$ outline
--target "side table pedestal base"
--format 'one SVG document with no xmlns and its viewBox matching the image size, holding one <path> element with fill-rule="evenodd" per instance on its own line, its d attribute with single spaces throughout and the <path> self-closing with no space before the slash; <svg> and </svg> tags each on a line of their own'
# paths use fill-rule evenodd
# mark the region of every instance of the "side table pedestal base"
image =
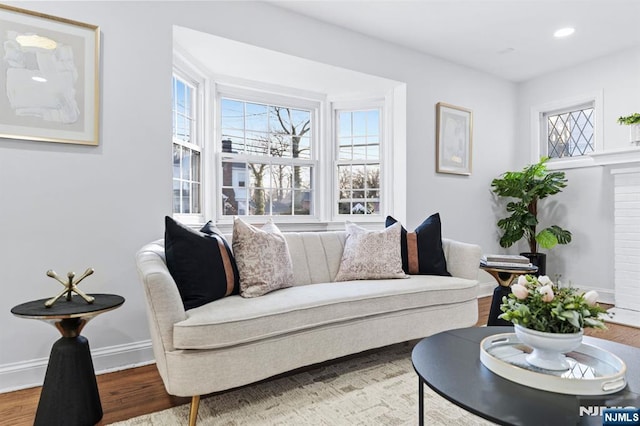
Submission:
<svg viewBox="0 0 640 426">
<path fill-rule="evenodd" d="M 494 289 L 490 311 L 487 324 L 489 326 L 514 326 L 511 322 L 498 318 L 498 317 L 502 312 L 500 308 L 502 302 L 502 298 L 511 294 L 511 288 L 499 285 Z"/>
<path fill-rule="evenodd" d="M 34 424 L 38 426 L 71 426 L 75 425 L 79 426 L 94 425 L 102 419 L 103 414 L 92 360 L 88 340 L 81 335 L 76 337 L 62 337 L 54 343 L 51 352 Z"/>
</svg>

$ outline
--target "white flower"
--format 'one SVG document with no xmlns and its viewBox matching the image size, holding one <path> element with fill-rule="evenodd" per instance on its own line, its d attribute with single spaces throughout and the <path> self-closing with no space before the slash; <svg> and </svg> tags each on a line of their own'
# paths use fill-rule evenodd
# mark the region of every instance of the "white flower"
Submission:
<svg viewBox="0 0 640 426">
<path fill-rule="evenodd" d="M 544 286 L 547 285 L 551 285 L 553 284 L 549 277 L 545 275 L 543 276 L 538 277 L 538 282 Z"/>
<path fill-rule="evenodd" d="M 527 279 L 525 275 L 520 275 L 518 278 L 517 284 L 523 286 L 524 286 L 528 283 Z"/>
<path fill-rule="evenodd" d="M 551 285 L 545 285 L 539 288 L 538 287 L 538 292 L 543 295 L 541 299 L 545 302 L 551 302 L 554 298 L 554 294 Z"/>
<path fill-rule="evenodd" d="M 526 287 L 522 285 L 519 283 L 515 284 L 514 283 L 511 287 L 512 292 L 516 297 L 517 299 L 522 300 L 526 299 L 529 293 Z"/>
<path fill-rule="evenodd" d="M 597 302 L 597 298 L 599 297 L 598 293 L 595 291 L 591 290 L 584 294 L 583 296 L 587 305 L 591 306 L 595 306 Z"/>
</svg>

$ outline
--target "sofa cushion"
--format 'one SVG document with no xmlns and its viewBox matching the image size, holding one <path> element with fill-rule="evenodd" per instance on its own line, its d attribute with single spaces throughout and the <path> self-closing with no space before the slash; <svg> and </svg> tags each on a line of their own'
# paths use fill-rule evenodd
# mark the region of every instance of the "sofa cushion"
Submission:
<svg viewBox="0 0 640 426">
<path fill-rule="evenodd" d="M 207 221 L 200 230 L 200 232 L 205 233 L 203 234 L 211 235 L 216 234 L 224 237 L 224 235 L 223 234 L 212 220 Z"/>
<path fill-rule="evenodd" d="M 275 290 L 292 286 L 294 281 L 293 267 L 286 239 L 272 221 L 260 229 L 246 223 L 241 218 L 235 218 L 233 229 L 233 250 L 240 276 L 240 292 L 241 296 L 248 298 L 261 296 Z"/>
<path fill-rule="evenodd" d="M 237 296 L 228 297 L 188 311 L 186 319 L 173 325 L 173 345 L 179 349 L 206 349 L 232 346 L 299 332 L 333 324 L 337 327 L 342 323 L 358 319 L 364 320 L 373 316 L 396 313 L 401 316 L 415 308 L 431 307 L 446 310 L 449 304 L 476 299 L 477 281 L 453 277 L 416 275 L 404 280 L 364 280 L 314 284 L 286 288 L 257 298 L 247 299 Z"/>
<path fill-rule="evenodd" d="M 441 225 L 439 213 L 435 213 L 429 217 L 419 225 L 413 233 L 408 233 L 404 227 L 402 227 L 401 236 L 401 246 L 403 269 L 407 274 L 421 274 L 451 276 L 447 269 L 446 259 L 442 248 Z M 391 226 L 398 222 L 392 217 L 387 215 L 386 222 L 386 226 Z"/>
<path fill-rule="evenodd" d="M 333 282 L 339 268 L 347 233 L 343 231 L 327 231 L 325 232 L 290 232 L 284 233 L 289 249 L 293 264 L 295 285 L 302 285 Z"/>
<path fill-rule="evenodd" d="M 401 228 L 399 223 L 395 224 L 380 231 L 371 231 L 347 221 L 346 226 L 347 236 L 339 270 L 334 281 L 346 281 L 353 280 L 407 278 L 406 274 L 403 272 L 400 246 Z"/>
<path fill-rule="evenodd" d="M 192 230 L 184 226 L 167 216 L 165 220 L 165 238 L 164 242 L 167 266 L 178 288 L 185 309 L 191 309 L 232 294 L 237 294 L 239 286 L 238 273 L 230 248 L 224 238 L 217 234 L 206 235 Z"/>
</svg>

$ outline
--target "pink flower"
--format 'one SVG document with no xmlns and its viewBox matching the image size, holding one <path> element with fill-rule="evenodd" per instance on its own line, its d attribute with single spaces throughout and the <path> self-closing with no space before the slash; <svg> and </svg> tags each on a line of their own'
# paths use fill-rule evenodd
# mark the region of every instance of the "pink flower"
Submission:
<svg viewBox="0 0 640 426">
<path fill-rule="evenodd" d="M 539 288 L 538 287 L 538 292 L 543 295 L 542 296 L 542 300 L 547 303 L 552 301 L 554 298 L 554 294 L 551 285 L 545 285 Z"/>
<path fill-rule="evenodd" d="M 520 275 L 518 278 L 517 284 L 522 286 L 526 286 L 527 282 L 528 283 L 527 279 L 525 275 Z"/>
<path fill-rule="evenodd" d="M 527 289 L 524 285 L 522 285 L 519 283 L 515 284 L 514 283 L 511 287 L 512 292 L 516 297 L 517 299 L 522 300 L 526 299 L 529 293 Z"/>
<path fill-rule="evenodd" d="M 597 302 L 597 298 L 599 297 L 598 293 L 595 291 L 591 290 L 584 294 L 583 296 L 587 305 L 591 306 L 595 306 Z"/>
<path fill-rule="evenodd" d="M 553 284 L 549 277 L 545 275 L 538 277 L 538 282 L 544 286 Z"/>
</svg>

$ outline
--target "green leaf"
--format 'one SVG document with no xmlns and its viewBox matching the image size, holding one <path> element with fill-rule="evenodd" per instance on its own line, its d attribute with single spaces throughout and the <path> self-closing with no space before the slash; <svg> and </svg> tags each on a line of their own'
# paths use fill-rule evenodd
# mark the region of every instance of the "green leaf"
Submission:
<svg viewBox="0 0 640 426">
<path fill-rule="evenodd" d="M 565 311 L 563 312 L 562 312 L 561 316 L 567 319 L 571 325 L 572 325 L 577 328 L 581 328 L 580 321 L 579 323 L 580 318 L 579 314 L 575 311 Z"/>
<path fill-rule="evenodd" d="M 554 234 L 558 241 L 558 244 L 566 244 L 570 243 L 572 239 L 572 235 L 570 231 L 566 230 L 563 229 L 556 225 L 550 226 L 552 227 L 547 228 L 550 232 Z"/>
<path fill-rule="evenodd" d="M 593 319 L 595 318 L 584 318 L 584 322 L 586 326 L 602 329 L 606 328 L 604 324 L 601 320 Z"/>
<path fill-rule="evenodd" d="M 558 244 L 558 240 L 556 236 L 547 228 L 538 233 L 535 238 L 537 242 L 542 248 L 549 249 L 554 247 Z"/>
<path fill-rule="evenodd" d="M 628 116 L 623 116 L 619 117 L 617 121 L 618 121 L 619 124 L 627 125 L 638 124 L 640 123 L 640 113 L 635 113 Z"/>
</svg>

